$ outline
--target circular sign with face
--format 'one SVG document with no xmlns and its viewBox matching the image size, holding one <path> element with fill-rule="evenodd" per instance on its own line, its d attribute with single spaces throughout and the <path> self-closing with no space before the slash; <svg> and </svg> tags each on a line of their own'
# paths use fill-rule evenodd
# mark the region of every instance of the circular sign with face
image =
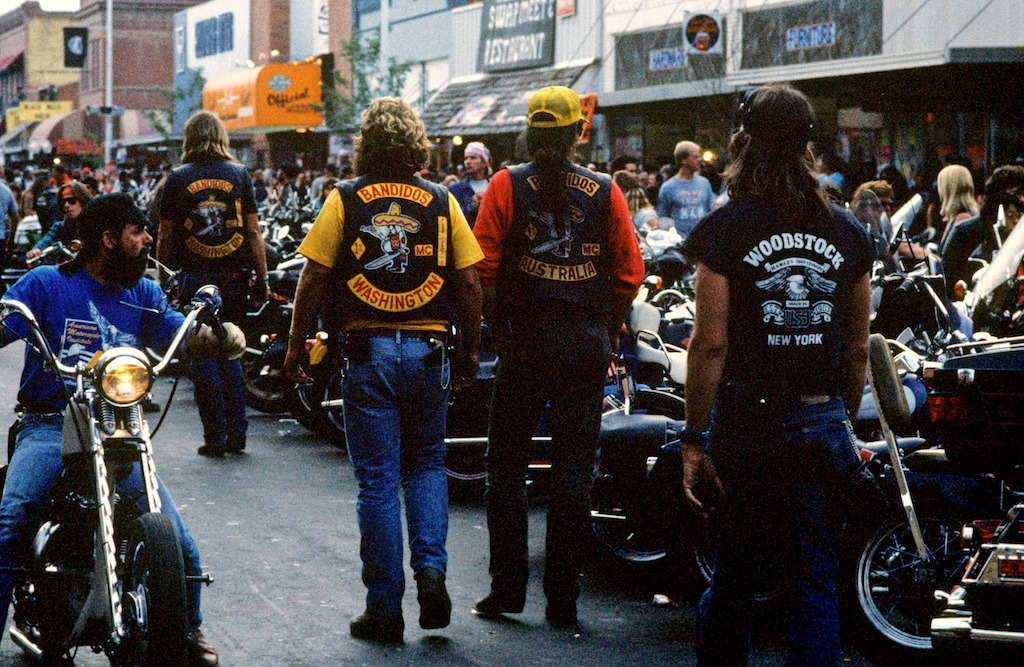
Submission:
<svg viewBox="0 0 1024 667">
<path fill-rule="evenodd" d="M 698 14 L 689 18 L 684 27 L 684 35 L 691 48 L 698 52 L 707 52 L 713 50 L 722 35 L 717 18 L 704 14 Z"/>
</svg>

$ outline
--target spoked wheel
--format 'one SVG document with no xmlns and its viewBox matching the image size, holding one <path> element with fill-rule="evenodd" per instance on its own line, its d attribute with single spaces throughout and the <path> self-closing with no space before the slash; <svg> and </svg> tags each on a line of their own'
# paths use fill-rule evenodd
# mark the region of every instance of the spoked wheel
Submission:
<svg viewBox="0 0 1024 667">
<path fill-rule="evenodd" d="M 677 509 L 656 503 L 631 502 L 630 497 L 637 494 L 621 488 L 613 476 L 605 475 L 595 479 L 592 493 L 591 526 L 598 543 L 617 558 L 633 563 L 647 563 L 665 558 L 669 551 L 670 536 L 676 534 Z"/>
<path fill-rule="evenodd" d="M 950 590 L 962 576 L 968 557 L 960 546 L 960 533 L 966 519 L 951 512 L 918 509 L 918 517 L 928 555 L 922 559 L 917 552 L 908 522 L 903 515 L 891 517 L 861 543 L 852 572 L 844 576 L 845 585 L 853 587 L 844 603 L 845 626 L 853 632 L 852 639 L 857 650 L 877 665 L 903 665 L 934 664 L 935 660 L 930 634 L 931 620 L 940 608 L 933 595 L 935 590 Z"/>
<path fill-rule="evenodd" d="M 185 665 L 187 658 L 187 603 L 184 566 L 180 545 L 172 521 L 162 514 L 148 513 L 137 519 L 130 529 L 126 547 L 121 555 L 122 608 L 128 635 L 124 645 L 127 654 L 116 664 L 148 667 L 168 667 Z"/>
<path fill-rule="evenodd" d="M 480 443 L 471 438 L 447 438 L 447 450 L 445 466 L 445 472 L 450 479 L 462 482 L 482 482 L 486 477 L 484 462 L 486 447 L 486 438 Z"/>
</svg>

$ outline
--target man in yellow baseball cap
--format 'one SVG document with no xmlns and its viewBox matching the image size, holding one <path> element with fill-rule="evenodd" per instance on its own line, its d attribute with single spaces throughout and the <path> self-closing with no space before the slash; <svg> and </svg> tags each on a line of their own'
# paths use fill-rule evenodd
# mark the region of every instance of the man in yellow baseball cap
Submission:
<svg viewBox="0 0 1024 667">
<path fill-rule="evenodd" d="M 483 198 L 474 231 L 486 258 L 477 265 L 484 295 L 485 314 L 501 360 L 493 393 L 487 454 L 486 510 L 489 535 L 491 590 L 474 607 L 479 616 L 493 616 L 524 611 L 528 574 L 526 475 L 534 430 L 546 403 L 550 402 L 552 430 L 550 450 L 553 484 L 549 511 L 544 584 L 547 623 L 558 628 L 576 627 L 582 552 L 590 531 L 589 497 L 601 417 L 604 380 L 621 325 L 645 272 L 625 196 L 608 176 L 579 167 L 572 161 L 583 124 L 579 95 L 568 87 L 542 87 L 528 101 L 526 144 L 532 161 L 496 172 Z"/>
</svg>

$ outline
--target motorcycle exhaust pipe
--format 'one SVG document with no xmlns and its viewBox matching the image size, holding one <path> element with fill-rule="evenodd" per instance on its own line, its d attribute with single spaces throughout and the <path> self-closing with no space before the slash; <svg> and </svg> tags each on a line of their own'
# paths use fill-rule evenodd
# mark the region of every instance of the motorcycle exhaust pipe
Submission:
<svg viewBox="0 0 1024 667">
<path fill-rule="evenodd" d="M 37 662 L 43 658 L 43 651 L 26 635 L 14 624 L 9 629 L 9 634 L 14 643 L 25 652 L 31 655 Z"/>
</svg>

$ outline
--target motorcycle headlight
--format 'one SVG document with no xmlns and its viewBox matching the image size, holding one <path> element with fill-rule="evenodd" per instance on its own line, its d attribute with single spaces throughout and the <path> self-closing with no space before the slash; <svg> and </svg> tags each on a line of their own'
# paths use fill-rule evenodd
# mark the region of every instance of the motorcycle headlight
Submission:
<svg viewBox="0 0 1024 667">
<path fill-rule="evenodd" d="M 96 365 L 96 388 L 105 399 L 117 405 L 132 405 L 142 400 L 151 389 L 153 382 L 153 374 L 149 362 L 143 353 L 132 348 L 115 348 L 103 353 Z"/>
</svg>

